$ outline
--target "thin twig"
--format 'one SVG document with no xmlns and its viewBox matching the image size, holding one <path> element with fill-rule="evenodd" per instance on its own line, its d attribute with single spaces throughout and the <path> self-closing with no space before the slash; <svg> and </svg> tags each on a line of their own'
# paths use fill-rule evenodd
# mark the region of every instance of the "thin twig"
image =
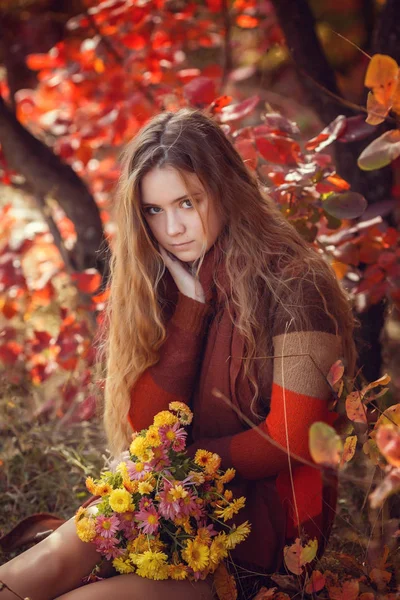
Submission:
<svg viewBox="0 0 400 600">
<path fill-rule="evenodd" d="M 227 79 L 229 74 L 232 69 L 231 39 L 231 26 L 229 8 L 227 0 L 222 0 L 222 12 L 224 24 L 224 33 L 223 62 L 223 73 L 221 83 L 221 92 L 226 84 Z"/>
<path fill-rule="evenodd" d="M 123 64 L 124 62 L 124 57 L 118 51 L 110 41 L 108 37 L 103 34 L 99 26 L 96 22 L 92 14 L 88 11 L 86 11 L 85 15 L 88 19 L 92 28 L 93 28 L 95 32 L 100 38 L 105 47 L 110 54 L 114 57 L 117 62 Z"/>
</svg>

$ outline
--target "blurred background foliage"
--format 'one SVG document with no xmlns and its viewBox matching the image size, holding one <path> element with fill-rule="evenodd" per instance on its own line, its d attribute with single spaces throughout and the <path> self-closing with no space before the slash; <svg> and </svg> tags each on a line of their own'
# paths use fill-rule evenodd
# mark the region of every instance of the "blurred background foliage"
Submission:
<svg viewBox="0 0 400 600">
<path fill-rule="evenodd" d="M 362 172 L 357 165 L 358 154 L 379 134 L 398 125 L 392 115 L 377 127 L 366 126 L 364 75 L 371 55 L 384 52 L 400 63 L 400 4 L 395 0 L 104 0 L 0 0 L 0 340 L 1 530 L 5 532 L 21 518 L 44 509 L 67 517 L 85 496 L 83 476 L 96 471 L 104 460 L 105 442 L 100 424 L 101 380 L 95 366 L 94 340 L 107 296 L 107 250 L 113 239 L 112 197 L 118 178 L 118 158 L 122 149 L 146 120 L 159 111 L 189 105 L 210 109 L 290 221 L 331 261 L 339 278 L 352 295 L 355 312 L 361 323 L 357 341 L 365 379 L 372 380 L 388 369 L 393 384 L 380 409 L 398 400 L 400 387 L 399 356 L 400 248 L 398 231 L 400 186 L 398 160 L 383 169 Z M 350 524 L 346 510 L 339 527 L 342 544 L 348 531 L 349 544 L 364 556 L 371 531 L 356 542 L 354 531 L 369 522 L 364 513 L 357 515 L 363 523 Z M 350 190 L 367 200 L 368 208 L 355 217 L 345 211 L 339 201 Z M 341 207 L 331 214 L 324 201 L 336 193 Z M 366 490 L 350 501 L 363 506 Z"/>
</svg>

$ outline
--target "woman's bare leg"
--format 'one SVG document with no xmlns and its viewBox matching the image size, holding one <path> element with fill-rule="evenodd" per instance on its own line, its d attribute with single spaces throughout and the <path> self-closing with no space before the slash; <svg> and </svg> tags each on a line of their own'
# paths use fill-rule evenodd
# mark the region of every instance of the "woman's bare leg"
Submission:
<svg viewBox="0 0 400 600">
<path fill-rule="evenodd" d="M 143 578 L 133 574 L 124 574 L 91 584 L 85 586 L 58 597 L 57 600 L 110 600 L 110 598 L 117 598 L 120 600 L 214 600 L 215 596 L 210 582 L 202 581 L 197 582 L 165 580 L 167 581 L 155 581 Z"/>
<path fill-rule="evenodd" d="M 45 539 L 0 567 L 0 580 L 23 597 L 28 597 L 32 600 L 51 600 L 80 586 L 84 577 L 90 574 L 95 565 L 100 562 L 101 556 L 95 549 L 94 544 L 82 542 L 77 536 L 74 519 L 70 519 Z M 1 600 L 15 600 L 16 596 L 7 590 L 2 590 L 0 594 Z"/>
</svg>

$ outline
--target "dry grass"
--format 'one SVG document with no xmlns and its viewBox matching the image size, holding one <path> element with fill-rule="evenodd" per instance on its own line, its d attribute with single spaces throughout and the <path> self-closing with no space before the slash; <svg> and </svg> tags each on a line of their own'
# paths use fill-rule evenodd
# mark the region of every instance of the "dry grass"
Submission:
<svg viewBox="0 0 400 600">
<path fill-rule="evenodd" d="M 10 386 L 2 386 L 0 393 L 0 455 L 1 459 L 0 474 L 0 535 L 6 533 L 22 519 L 37 512 L 50 512 L 64 518 L 72 516 L 76 509 L 89 495 L 85 487 L 85 478 L 89 475 L 97 475 L 104 463 L 103 453 L 105 447 L 101 425 L 99 419 L 68 425 L 56 422 L 44 422 L 33 418 L 28 406 L 26 390 Z M 4 554 L 0 558 L 2 563 L 12 557 Z"/>
</svg>

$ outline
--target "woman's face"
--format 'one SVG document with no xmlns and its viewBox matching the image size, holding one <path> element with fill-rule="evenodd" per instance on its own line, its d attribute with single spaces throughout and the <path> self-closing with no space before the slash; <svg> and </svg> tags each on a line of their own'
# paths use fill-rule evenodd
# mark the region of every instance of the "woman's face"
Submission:
<svg viewBox="0 0 400 600">
<path fill-rule="evenodd" d="M 222 229 L 222 219 L 217 213 L 214 203 L 208 197 L 198 177 L 194 174 L 187 174 L 191 194 L 197 199 L 199 214 L 188 197 L 188 190 L 180 176 L 178 171 L 171 167 L 157 167 L 148 172 L 143 178 L 141 183 L 142 209 L 147 223 L 154 237 L 160 245 L 184 262 L 191 262 L 200 257 L 205 239 L 206 252 L 214 244 Z M 202 219 L 205 227 L 205 233 L 203 229 Z"/>
</svg>

